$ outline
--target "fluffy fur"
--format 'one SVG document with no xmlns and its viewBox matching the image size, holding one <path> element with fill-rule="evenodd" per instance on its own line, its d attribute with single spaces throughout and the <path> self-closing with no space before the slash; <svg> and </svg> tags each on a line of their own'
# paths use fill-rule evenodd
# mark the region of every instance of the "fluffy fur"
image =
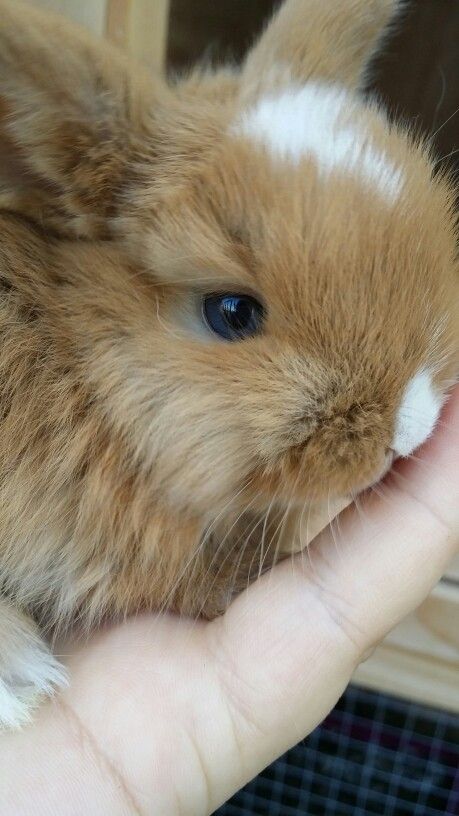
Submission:
<svg viewBox="0 0 459 816">
<path fill-rule="evenodd" d="M 442 395 L 433 387 L 431 374 L 425 370 L 421 370 L 410 380 L 405 390 L 402 401 L 397 413 L 394 436 L 392 443 L 393 450 L 400 456 L 408 456 L 431 435 L 439 417 L 442 405 Z"/>
<path fill-rule="evenodd" d="M 275 95 L 263 97 L 244 114 L 233 133 L 249 137 L 256 143 L 267 146 L 273 157 L 292 161 L 296 166 L 307 156 L 324 177 L 339 173 L 349 176 L 355 176 L 357 183 L 364 183 L 387 199 L 389 203 L 394 202 L 401 193 L 403 178 L 401 168 L 397 168 L 384 153 L 382 147 L 372 144 L 372 134 L 369 125 L 367 108 L 340 86 L 328 85 L 310 81 L 299 88 L 294 85 Z"/>
<path fill-rule="evenodd" d="M 45 636 L 78 622 L 87 629 L 103 619 L 146 609 L 170 609 L 211 617 L 223 610 L 233 594 L 299 540 L 303 507 L 315 513 L 321 502 L 340 500 L 379 477 L 398 438 L 402 455 L 430 434 L 438 412 L 430 410 L 427 426 L 416 420 L 417 398 L 440 405 L 458 366 L 458 284 L 452 190 L 447 180 L 434 175 L 428 150 L 403 129 L 389 125 L 375 105 L 360 99 L 358 90 L 369 60 L 396 5 L 388 0 L 287 0 L 239 70 L 196 73 L 175 86 L 149 78 L 115 51 L 65 23 L 15 2 L 0 1 L 0 60 L 0 411 L 0 560 L 2 657 L 0 679 L 10 696 L 0 712 L 4 725 L 15 721 L 13 696 L 35 671 L 37 692 L 60 680 L 50 653 L 21 635 L 25 613 L 35 619 Z M 252 112 L 266 99 L 301 87 L 305 119 L 312 81 L 315 101 L 329 108 L 350 93 L 357 147 L 336 153 L 329 133 L 308 134 L 305 145 L 327 144 L 327 173 L 316 150 L 296 150 L 294 163 L 267 147 Z M 250 292 L 266 306 L 263 333 L 235 344 L 219 341 L 202 324 L 199 305 L 202 294 L 227 291 Z M 311 112 L 310 127 L 328 124 Z M 400 420 L 407 403 L 410 423 Z M 428 370 L 432 381 L 418 384 Z M 25 666 L 19 679 L 13 666 Z M 20 704 L 16 721 L 26 716 Z"/>
</svg>

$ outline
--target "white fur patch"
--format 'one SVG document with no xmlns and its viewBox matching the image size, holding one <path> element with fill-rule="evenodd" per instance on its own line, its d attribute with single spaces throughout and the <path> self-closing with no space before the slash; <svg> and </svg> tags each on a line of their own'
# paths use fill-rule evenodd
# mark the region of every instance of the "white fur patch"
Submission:
<svg viewBox="0 0 459 816">
<path fill-rule="evenodd" d="M 51 695 L 57 689 L 67 685 L 65 670 L 49 652 L 31 647 L 28 651 L 23 651 L 17 664 L 13 663 L 7 676 L 0 675 L 0 732 L 4 729 L 16 729 L 31 721 L 32 713 L 42 697 Z"/>
<path fill-rule="evenodd" d="M 343 88 L 312 82 L 300 87 L 292 87 L 274 96 L 264 96 L 251 108 L 244 113 L 232 131 L 250 138 L 268 148 L 274 156 L 296 163 L 308 156 L 318 163 L 320 172 L 326 176 L 336 172 L 351 174 L 374 188 L 390 202 L 394 202 L 400 194 L 403 179 L 402 173 L 381 149 L 371 142 L 364 116 L 365 109 Z"/>
<path fill-rule="evenodd" d="M 51 695 L 55 689 L 64 687 L 67 683 L 66 671 L 51 653 L 31 623 L 23 616 L 0 598 L 0 732 L 4 729 L 18 728 L 31 719 L 32 711 L 42 697 Z"/>
<path fill-rule="evenodd" d="M 399 456 L 408 456 L 428 438 L 434 429 L 440 413 L 443 401 L 442 397 L 434 391 L 430 372 L 422 370 L 411 379 L 407 386 L 398 412 L 395 431 L 392 446 Z"/>
</svg>

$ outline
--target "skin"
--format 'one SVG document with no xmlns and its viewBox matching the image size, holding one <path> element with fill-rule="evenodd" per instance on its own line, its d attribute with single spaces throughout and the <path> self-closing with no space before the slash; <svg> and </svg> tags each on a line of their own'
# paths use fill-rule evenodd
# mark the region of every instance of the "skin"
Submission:
<svg viewBox="0 0 459 816">
<path fill-rule="evenodd" d="M 5 734 L 0 741 L 0 811 L 3 816 L 71 816 L 82 813 L 88 816 L 148 816 L 202 816 L 209 813 L 271 761 L 311 731 L 331 709 L 349 681 L 356 666 L 403 617 L 418 606 L 438 580 L 459 546 L 459 392 L 457 388 L 446 408 L 436 434 L 412 460 L 400 461 L 379 492 L 363 496 L 358 510 L 349 507 L 340 517 L 337 543 L 329 528 L 310 547 L 310 557 L 300 554 L 272 570 L 235 601 L 224 617 L 211 623 L 195 623 L 170 616 L 157 619 L 145 616 L 100 633 L 85 645 L 64 644 L 72 684 L 62 697 L 41 707 L 32 726 L 20 732 Z"/>
</svg>

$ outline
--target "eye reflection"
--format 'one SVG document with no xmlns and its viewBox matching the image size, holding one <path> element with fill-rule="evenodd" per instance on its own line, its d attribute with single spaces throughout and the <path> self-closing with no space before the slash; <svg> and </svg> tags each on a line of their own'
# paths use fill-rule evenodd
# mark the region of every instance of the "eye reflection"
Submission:
<svg viewBox="0 0 459 816">
<path fill-rule="evenodd" d="M 255 335 L 261 330 L 264 316 L 263 308 L 257 300 L 249 295 L 233 293 L 207 295 L 203 298 L 202 313 L 207 326 L 217 335 L 226 340 L 233 341 L 243 339 Z"/>
</svg>

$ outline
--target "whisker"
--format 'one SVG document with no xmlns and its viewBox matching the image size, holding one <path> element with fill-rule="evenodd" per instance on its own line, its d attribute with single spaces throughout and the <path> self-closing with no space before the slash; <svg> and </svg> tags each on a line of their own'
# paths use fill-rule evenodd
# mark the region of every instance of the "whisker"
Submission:
<svg viewBox="0 0 459 816">
<path fill-rule="evenodd" d="M 192 552 L 179 574 L 160 608 L 162 614 L 167 608 L 191 565 L 195 562 L 190 576 L 188 580 L 188 585 L 194 574 L 197 562 L 218 522 L 227 511 L 231 505 L 252 483 L 254 479 L 251 479 L 240 488 L 228 501 L 206 530 L 198 545 L 197 549 Z"/>
<path fill-rule="evenodd" d="M 368 520 L 368 516 L 364 513 L 361 502 L 361 498 L 359 494 L 354 494 L 353 492 L 351 493 L 354 505 L 356 509 L 358 517 L 362 532 L 367 532 L 368 528 L 374 525 Z"/>
<path fill-rule="evenodd" d="M 257 551 L 255 547 L 254 552 L 251 560 L 249 566 L 248 564 L 246 583 L 246 589 L 248 589 L 251 582 L 252 568 L 254 562 L 257 555 Z M 250 536 L 252 536 L 263 517 L 261 517 L 255 527 L 251 529 L 250 533 L 246 540 L 247 547 L 250 540 Z M 238 569 L 240 564 L 240 560 L 238 563 Z"/>
<path fill-rule="evenodd" d="M 272 561 L 273 565 L 277 563 L 282 543 L 285 526 L 292 511 L 295 500 L 295 496 L 300 478 L 302 478 L 302 472 L 298 471 L 297 476 L 293 485 L 290 496 L 280 522 L 273 536 L 273 540 L 276 540 L 274 554 Z M 294 575 L 294 560 L 292 556 L 290 561 L 292 572 Z M 291 549 L 289 555 L 293 555 Z"/>
<path fill-rule="evenodd" d="M 310 568 L 313 573 L 313 567 L 311 559 L 311 554 L 309 545 L 308 532 L 311 510 L 311 506 L 310 502 L 305 501 L 300 515 L 299 526 L 299 532 L 301 547 L 300 553 L 302 570 L 305 571 L 304 553 L 306 549 Z M 303 536 L 303 522 L 305 513 L 307 513 L 306 526 L 306 537 Z"/>
<path fill-rule="evenodd" d="M 371 491 L 375 493 L 380 501 L 384 501 L 387 506 L 392 511 L 394 507 L 395 493 L 385 485 L 381 484 L 377 486 L 372 486 Z M 405 518 L 409 521 L 409 513 L 403 511 L 403 506 L 401 509 L 399 504 L 397 504 L 397 523 L 403 523 Z"/>
<path fill-rule="evenodd" d="M 436 137 L 441 131 L 456 115 L 459 111 L 459 106 L 443 123 L 433 134 L 429 134 L 429 138 L 433 141 Z"/>
<path fill-rule="evenodd" d="M 335 549 L 339 559 L 342 560 L 342 554 L 338 546 L 338 543 L 333 523 L 334 519 L 332 517 L 330 506 L 330 499 L 331 497 L 329 488 L 327 498 L 327 509 L 329 522 L 328 522 L 333 541 Z"/>
<path fill-rule="evenodd" d="M 317 571 L 314 565 L 312 556 L 313 552 L 313 548 L 311 547 L 311 543 L 309 540 L 309 530 L 310 520 L 312 509 L 312 505 L 309 505 L 308 510 L 306 530 L 307 530 L 306 535 L 307 544 L 306 547 L 309 565 L 312 576 L 317 576 Z"/>
<path fill-rule="evenodd" d="M 402 491 L 404 485 L 412 486 L 412 480 L 401 473 L 395 470 L 392 475 L 396 483 L 400 484 Z M 442 473 L 437 470 L 433 470 L 430 466 L 427 469 L 429 473 L 435 473 L 435 479 L 442 482 L 445 492 L 450 491 L 451 485 L 442 477 Z M 405 491 L 410 495 L 410 491 Z M 424 463 L 419 462 L 420 465 Z"/>
<path fill-rule="evenodd" d="M 290 499 L 287 504 L 285 509 L 281 516 L 281 519 L 272 537 L 272 541 L 275 542 L 274 548 L 274 552 L 272 560 L 273 565 L 277 564 L 279 560 L 279 554 L 281 549 L 282 541 L 282 536 L 285 525 L 286 519 L 288 518 L 289 512 L 291 508 L 291 503 L 292 499 Z"/>
<path fill-rule="evenodd" d="M 278 494 L 277 490 L 273 496 L 266 512 L 262 530 L 261 541 L 261 553 L 259 567 L 258 577 L 261 576 L 264 563 L 268 551 L 268 547 L 266 550 L 266 555 L 263 557 L 263 553 L 266 535 L 269 517 L 272 508 L 276 498 Z"/>
<path fill-rule="evenodd" d="M 439 100 L 435 109 L 433 121 L 432 125 L 435 127 L 436 126 L 439 113 L 444 101 L 446 90 L 446 78 L 445 73 L 442 67 L 440 65 L 439 70 L 441 81 L 441 91 Z"/>
<path fill-rule="evenodd" d="M 183 340 L 186 336 L 185 331 L 182 336 L 178 334 L 171 329 L 166 323 L 163 319 L 160 314 L 159 307 L 159 301 L 157 298 L 156 305 L 156 315 L 158 322 L 164 329 L 168 335 L 177 340 Z"/>
<path fill-rule="evenodd" d="M 445 161 L 458 153 L 459 153 L 459 148 L 455 148 L 448 153 L 442 156 L 435 160 L 434 165 L 435 166 Z"/>
<path fill-rule="evenodd" d="M 201 579 L 201 585 L 204 586 L 211 572 L 214 565 L 217 561 L 219 555 L 233 530 L 241 520 L 248 512 L 249 508 L 251 507 L 258 497 L 255 495 L 249 503 L 243 509 L 224 536 L 213 555 L 205 573 Z M 220 563 L 218 568 L 210 584 L 206 595 L 201 605 L 198 615 L 200 615 L 221 572 L 228 560 L 231 556 L 244 535 L 244 530 L 230 546 L 227 553 Z M 245 551 L 248 541 L 247 537 L 242 550 Z"/>
<path fill-rule="evenodd" d="M 393 501 L 394 497 L 391 495 L 389 490 L 385 484 L 379 483 L 370 487 L 370 491 L 376 495 L 380 500 L 393 507 Z"/>
</svg>

